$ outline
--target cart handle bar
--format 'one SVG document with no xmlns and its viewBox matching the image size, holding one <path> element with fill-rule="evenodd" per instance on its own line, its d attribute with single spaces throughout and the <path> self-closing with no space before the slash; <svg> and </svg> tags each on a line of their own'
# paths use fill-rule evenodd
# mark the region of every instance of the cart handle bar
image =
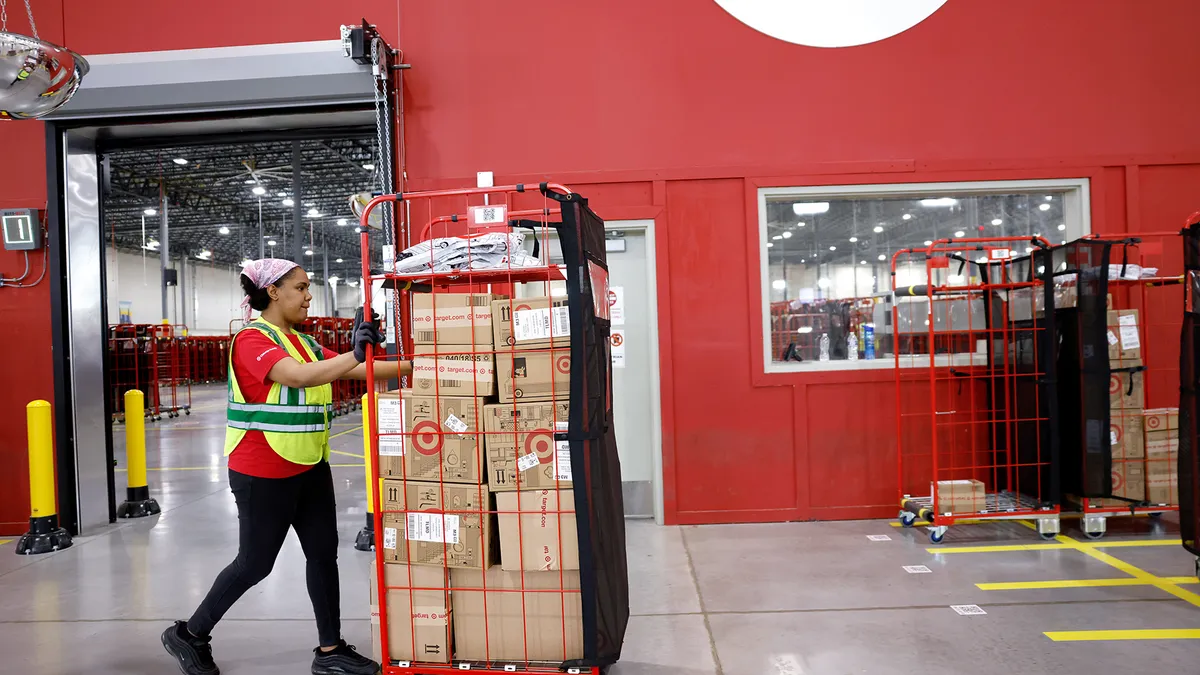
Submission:
<svg viewBox="0 0 1200 675">
<path fill-rule="evenodd" d="M 987 244 L 1026 242 L 1033 243 L 1044 249 L 1048 249 L 1052 246 L 1049 241 L 1042 237 L 997 237 L 995 238 L 971 238 L 941 239 L 933 241 L 930 246 L 923 248 L 910 248 L 897 250 L 892 256 L 890 262 L 890 272 L 893 278 L 895 277 L 897 260 L 902 254 L 923 253 L 930 258 L 934 252 L 948 253 L 980 250 L 980 244 Z M 976 244 L 973 246 L 942 247 L 947 244 Z"/>
</svg>

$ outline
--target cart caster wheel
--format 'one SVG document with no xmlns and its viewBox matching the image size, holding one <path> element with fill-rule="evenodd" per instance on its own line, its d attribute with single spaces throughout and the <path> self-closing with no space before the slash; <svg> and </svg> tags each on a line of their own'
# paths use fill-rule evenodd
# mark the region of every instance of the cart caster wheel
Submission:
<svg viewBox="0 0 1200 675">
<path fill-rule="evenodd" d="M 1105 531 L 1094 532 L 1090 532 L 1084 531 L 1085 538 L 1092 540 L 1096 540 L 1100 539 L 1105 536 Z"/>
<path fill-rule="evenodd" d="M 188 416 L 190 416 L 190 409 L 188 410 L 186 410 L 184 414 Z"/>
<path fill-rule="evenodd" d="M 1153 520 L 1159 520 L 1163 517 L 1163 512 L 1152 512 L 1147 515 Z"/>
<path fill-rule="evenodd" d="M 1049 541 L 1055 540 L 1058 533 L 1052 532 L 1040 532 L 1039 535 L 1041 539 Z"/>
<path fill-rule="evenodd" d="M 944 538 L 944 534 L 939 534 L 935 532 L 931 532 L 929 536 L 930 536 L 930 541 L 934 544 L 938 544 L 942 542 Z"/>
<path fill-rule="evenodd" d="M 915 521 L 915 515 L 907 513 L 900 516 L 900 522 L 903 528 L 913 528 Z"/>
</svg>

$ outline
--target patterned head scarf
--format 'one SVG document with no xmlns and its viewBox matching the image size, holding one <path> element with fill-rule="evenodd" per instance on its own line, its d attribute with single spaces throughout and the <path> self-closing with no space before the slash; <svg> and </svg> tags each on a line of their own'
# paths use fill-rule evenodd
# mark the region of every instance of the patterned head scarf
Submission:
<svg viewBox="0 0 1200 675">
<path fill-rule="evenodd" d="M 257 288 L 262 289 L 278 281 L 299 265 L 293 261 L 275 258 L 269 258 L 252 261 L 242 268 L 242 272 Z M 249 296 L 243 299 L 241 304 L 244 317 L 248 322 L 251 314 L 249 303 Z"/>
</svg>

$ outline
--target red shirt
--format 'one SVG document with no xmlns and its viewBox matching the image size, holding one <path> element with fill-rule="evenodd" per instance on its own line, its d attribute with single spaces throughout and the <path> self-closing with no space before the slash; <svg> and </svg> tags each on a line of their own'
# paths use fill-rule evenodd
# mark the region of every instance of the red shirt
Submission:
<svg viewBox="0 0 1200 675">
<path fill-rule="evenodd" d="M 269 375 L 271 368 L 280 361 L 291 357 L 285 349 L 258 330 L 250 329 L 239 332 L 234 339 L 232 357 L 234 373 L 246 403 L 265 403 L 272 384 Z M 261 431 L 249 430 L 229 456 L 228 465 L 231 470 L 254 477 L 269 478 L 286 478 L 300 474 L 313 467 L 294 463 L 281 457 L 270 447 Z M 298 334 L 285 334 L 304 359 L 308 361 Z M 326 360 L 338 356 L 336 352 L 323 348 Z"/>
</svg>

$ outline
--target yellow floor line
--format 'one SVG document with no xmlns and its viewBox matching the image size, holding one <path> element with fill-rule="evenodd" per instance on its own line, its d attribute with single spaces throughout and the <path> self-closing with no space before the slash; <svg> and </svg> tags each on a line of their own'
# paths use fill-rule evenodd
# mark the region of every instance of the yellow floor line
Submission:
<svg viewBox="0 0 1200 675">
<path fill-rule="evenodd" d="M 1142 547 L 1167 546 L 1181 546 L 1182 543 L 1180 539 L 1167 540 L 1157 539 L 1152 540 L 1134 541 L 1118 541 L 1106 542 L 1102 541 L 1092 542 L 1078 542 L 1082 545 L 1094 548 Z"/>
<path fill-rule="evenodd" d="M 1142 580 L 1178 598 L 1200 608 L 1200 595 L 1181 588 L 1177 585 L 1165 581 L 1131 564 L 1116 558 L 1107 553 L 1097 550 L 1092 546 L 1084 544 L 1064 535 L 1058 535 L 1055 540 L 1122 571 L 1136 579 Z"/>
<path fill-rule="evenodd" d="M 1026 551 L 1055 550 L 1068 549 L 1073 547 L 1059 543 L 1039 544 L 996 545 L 951 547 L 927 547 L 927 552 L 935 554 L 944 553 L 976 553 L 999 552 Z"/>
<path fill-rule="evenodd" d="M 1200 629 L 1126 629 L 1124 630 L 1097 630 L 1044 632 L 1045 636 L 1056 642 L 1091 641 L 1144 640 L 1200 639 Z"/>
<path fill-rule="evenodd" d="M 352 453 L 336 450 L 332 450 L 331 448 L 330 452 L 336 454 L 357 458 L 361 460 L 364 456 L 361 454 Z"/>
<path fill-rule="evenodd" d="M 4 539 L 0 540 L 0 545 L 11 543 L 14 540 L 8 539 Z"/>
<path fill-rule="evenodd" d="M 1179 584 L 1200 584 L 1200 579 L 1194 576 L 1186 576 L 1182 577 L 1160 577 L 1160 579 L 1168 583 Z"/>
<path fill-rule="evenodd" d="M 340 432 L 331 436 L 331 440 L 350 433 L 361 430 L 361 426 L 357 425 L 349 429 Z"/>
<path fill-rule="evenodd" d="M 1152 585 L 1150 581 L 1133 578 L 1114 578 L 1110 579 L 1059 580 L 1043 581 L 1013 582 L 976 583 L 977 588 L 987 591 L 1006 590 L 1028 590 L 1074 588 L 1139 586 Z"/>
</svg>

